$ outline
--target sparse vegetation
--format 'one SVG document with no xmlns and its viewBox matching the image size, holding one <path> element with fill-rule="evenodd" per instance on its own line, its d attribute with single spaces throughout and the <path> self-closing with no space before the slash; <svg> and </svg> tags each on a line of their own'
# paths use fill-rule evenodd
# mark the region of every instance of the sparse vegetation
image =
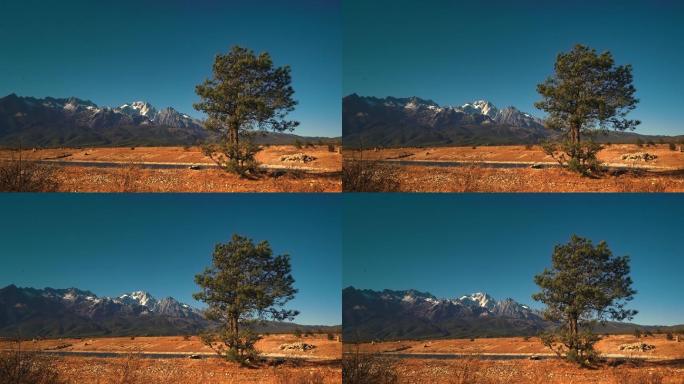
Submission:
<svg viewBox="0 0 684 384">
<path fill-rule="evenodd" d="M 20 150 L 18 155 L 8 160 L 0 160 L 0 192 L 53 192 L 57 190 L 59 185 L 55 178 L 55 173 L 53 168 L 49 166 L 41 164 L 35 161 L 24 159 Z"/>
<path fill-rule="evenodd" d="M 47 356 L 40 356 L 33 352 L 26 352 L 21 349 L 21 344 L 17 341 L 16 348 L 10 350 L 0 351 L 0 384 L 59 384 L 63 383 L 59 376 L 58 372 L 53 363 Z"/>
<path fill-rule="evenodd" d="M 395 361 L 389 358 L 367 353 L 360 353 L 357 347 L 356 352 L 344 354 L 342 362 L 342 382 L 345 384 L 392 384 L 397 383 L 399 379 L 395 369 Z"/>
<path fill-rule="evenodd" d="M 343 189 L 346 192 L 395 192 L 399 190 L 398 169 L 394 166 L 373 161 L 351 160 L 345 160 L 343 168 L 343 173 L 342 177 Z"/>
</svg>

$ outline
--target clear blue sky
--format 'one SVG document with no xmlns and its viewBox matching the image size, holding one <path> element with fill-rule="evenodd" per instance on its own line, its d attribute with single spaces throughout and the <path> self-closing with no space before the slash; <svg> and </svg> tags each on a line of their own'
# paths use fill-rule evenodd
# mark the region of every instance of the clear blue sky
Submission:
<svg viewBox="0 0 684 384">
<path fill-rule="evenodd" d="M 510 297 L 524 304 L 540 307 L 530 296 L 539 290 L 532 277 L 551 265 L 551 256 L 554 245 L 567 242 L 573 233 L 597 241 L 605 240 L 615 255 L 629 255 L 636 294 L 630 307 L 641 311 L 634 321 L 643 324 L 664 325 L 684 323 L 684 307 L 680 304 L 683 287 L 681 272 L 684 268 L 682 241 L 682 218 L 684 214 L 684 197 L 680 194 L 455 194 L 436 195 L 414 194 L 356 195 L 346 194 L 344 204 L 343 232 L 343 285 L 379 290 L 386 289 L 415 289 L 429 292 L 439 297 L 457 297 L 468 293 L 484 291 L 499 299 Z"/>
<path fill-rule="evenodd" d="M 194 92 L 195 86 L 211 75 L 211 67 L 216 53 L 227 52 L 233 44 L 245 46 L 257 52 L 269 51 L 276 65 L 291 65 L 295 98 L 301 103 L 289 117 L 302 122 L 296 132 L 305 135 L 341 136 L 341 13 L 339 0 L 294 0 L 285 2 L 276 0 L 232 1 L 206 0 L 121 0 L 114 2 L 79 0 L 67 1 L 3 0 L 0 4 L 0 33 L 2 40 L 0 59 L 0 97 L 13 93 L 23 96 L 77 97 L 91 100 L 99 105 L 116 106 L 136 100 L 146 100 L 159 108 L 171 106 L 182 112 L 201 117 L 191 106 L 198 99 Z"/>
<path fill-rule="evenodd" d="M 113 296 L 135 290 L 146 290 L 156 297 L 172 296 L 184 302 L 199 306 L 190 296 L 198 290 L 193 277 L 211 263 L 211 256 L 216 243 L 229 241 L 233 232 L 245 235 L 256 241 L 268 240 L 275 254 L 290 253 L 293 273 L 299 293 L 288 307 L 302 311 L 295 321 L 302 324 L 341 324 L 341 196 L 333 194 L 189 194 L 185 195 L 167 194 L 100 194 L 12 195 L 0 195 L 0 210 L 3 218 L 0 222 L 0 287 L 14 283 L 19 286 L 88 289 L 101 296 Z"/>
<path fill-rule="evenodd" d="M 681 110 L 684 105 L 684 2 L 675 0 L 580 0 L 576 1 L 548 0 L 490 0 L 485 2 L 440 0 L 415 1 L 409 0 L 345 0 L 343 4 L 343 91 L 345 95 L 352 93 L 368 96 L 416 96 L 432 99 L 440 104 L 459 105 L 472 100 L 486 99 L 501 107 L 512 105 L 541 117 L 543 113 L 532 106 L 539 98 L 535 86 L 552 73 L 557 53 L 570 50 L 575 43 L 586 44 L 600 51 L 611 50 L 617 64 L 632 64 L 635 85 L 640 103 L 631 116 L 643 121 L 637 132 L 649 134 L 684 134 Z"/>
</svg>

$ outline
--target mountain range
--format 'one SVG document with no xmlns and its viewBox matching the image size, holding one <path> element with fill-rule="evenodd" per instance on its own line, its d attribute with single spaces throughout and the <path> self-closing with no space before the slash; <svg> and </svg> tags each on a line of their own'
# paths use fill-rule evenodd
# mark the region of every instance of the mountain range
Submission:
<svg viewBox="0 0 684 384">
<path fill-rule="evenodd" d="M 116 297 L 100 297 L 89 291 L 75 288 L 61 289 L 46 288 L 42 289 L 24 288 L 10 285 L 0 289 L 0 337 L 78 337 L 101 336 L 150 336 L 196 334 L 215 325 L 204 318 L 201 310 L 180 302 L 172 297 L 158 299 L 143 290 L 122 294 Z M 327 332 L 339 329 L 335 327 L 302 325 L 285 322 L 266 322 L 257 327 L 258 332 L 291 332 L 296 328 L 305 331 L 322 329 Z"/>
<path fill-rule="evenodd" d="M 557 132 L 544 128 L 544 121 L 512 106 L 500 109 L 487 100 L 479 100 L 458 106 L 441 106 L 433 101 L 416 97 L 400 98 L 390 97 L 382 98 L 362 96 L 352 94 L 343 98 L 342 114 L 343 128 L 343 143 L 346 148 L 448 146 L 534 144 L 552 138 Z M 634 142 L 639 138 L 645 141 L 673 138 L 666 136 L 649 136 L 628 132 L 610 132 L 595 139 L 602 142 Z"/>
<path fill-rule="evenodd" d="M 100 146 L 148 146 L 193 145 L 203 142 L 208 138 L 208 133 L 203 127 L 203 122 L 170 107 L 159 109 L 144 101 L 135 101 L 111 108 L 74 97 L 66 98 L 47 98 L 20 97 L 13 93 L 0 99 L 0 147 L 16 147 L 20 144 L 24 147 L 77 147 Z M 306 137 L 285 133 L 268 133 L 255 139 L 258 144 L 291 144 L 298 140 L 305 142 L 326 141 L 330 138 Z"/>
<path fill-rule="evenodd" d="M 485 293 L 480 292 L 451 298 L 438 298 L 429 293 L 412 290 L 389 290 L 377 291 L 366 289 L 357 289 L 351 286 L 343 289 L 343 337 L 349 341 L 455 338 L 525 336 L 533 336 L 544 330 L 557 325 L 543 319 L 541 312 L 510 298 L 497 300 Z M 595 331 L 601 333 L 617 333 L 632 332 L 637 326 L 643 330 L 674 329 L 682 326 L 667 327 L 635 325 L 628 323 L 608 322 L 604 325 L 597 327 Z"/>
</svg>

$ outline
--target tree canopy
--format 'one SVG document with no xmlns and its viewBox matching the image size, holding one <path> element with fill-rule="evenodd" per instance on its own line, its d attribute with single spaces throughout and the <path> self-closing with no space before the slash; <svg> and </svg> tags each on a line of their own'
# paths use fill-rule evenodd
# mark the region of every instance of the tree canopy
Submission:
<svg viewBox="0 0 684 384">
<path fill-rule="evenodd" d="M 592 358 L 593 345 L 597 339 L 591 333 L 592 324 L 609 320 L 619 321 L 632 318 L 638 311 L 625 308 L 636 292 L 631 286 L 629 256 L 614 256 L 604 241 L 595 246 L 590 240 L 573 235 L 568 243 L 555 246 L 552 256 L 552 267 L 535 276 L 534 281 L 541 288 L 541 292 L 534 294 L 533 299 L 547 305 L 543 316 L 548 320 L 561 323 L 561 327 L 558 333 L 546 339 L 546 344 L 550 347 L 559 341 L 564 347 L 563 353 L 567 353 L 569 357 L 582 363 L 587 363 Z"/>
<path fill-rule="evenodd" d="M 228 243 L 216 245 L 212 258 L 212 266 L 207 268 L 202 273 L 195 276 L 195 281 L 202 290 L 192 296 L 196 299 L 205 302 L 208 306 L 205 312 L 206 318 L 221 323 L 221 330 L 216 334 L 209 334 L 204 336 L 205 343 L 214 349 L 216 342 L 221 342 L 228 348 L 218 348 L 218 352 L 230 358 L 241 360 L 254 355 L 253 345 L 260 338 L 249 329 L 249 325 L 260 320 L 293 320 L 299 311 L 282 308 L 298 292 L 293 286 L 295 279 L 291 276 L 290 255 L 274 256 L 269 243 L 265 241 L 255 244 L 251 239 L 234 234 Z"/>
<path fill-rule="evenodd" d="M 246 48 L 234 46 L 229 53 L 216 55 L 213 67 L 213 77 L 196 86 L 196 92 L 202 100 L 194 105 L 194 108 L 207 114 L 205 127 L 218 137 L 216 141 L 205 147 L 205 152 L 220 165 L 229 170 L 241 173 L 254 169 L 254 153 L 258 150 L 251 141 L 250 133 L 257 131 L 292 131 L 300 122 L 285 119 L 286 115 L 295 109 L 297 101 L 293 99 L 294 91 L 291 85 L 291 70 L 289 66 L 275 67 L 269 54 L 265 52 L 257 54 Z"/>
</svg>

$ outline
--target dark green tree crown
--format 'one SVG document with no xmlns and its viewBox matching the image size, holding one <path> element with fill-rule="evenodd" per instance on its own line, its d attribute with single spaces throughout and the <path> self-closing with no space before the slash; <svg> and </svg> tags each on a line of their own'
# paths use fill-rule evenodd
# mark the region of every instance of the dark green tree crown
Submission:
<svg viewBox="0 0 684 384">
<path fill-rule="evenodd" d="M 269 54 L 265 52 L 257 55 L 251 50 L 235 45 L 228 54 L 218 54 L 213 65 L 213 78 L 205 81 L 196 87 L 196 93 L 202 98 L 199 103 L 194 104 L 195 109 L 205 112 L 208 116 L 206 127 L 220 133 L 234 126 L 243 131 L 258 129 L 278 131 L 293 130 L 299 122 L 285 120 L 285 116 L 294 109 L 298 102 L 293 99 L 294 90 L 291 86 L 290 66 L 275 67 Z"/>
<path fill-rule="evenodd" d="M 634 97 L 636 90 L 632 84 L 632 65 L 616 66 L 610 52 L 597 54 L 595 50 L 583 45 L 578 44 L 570 52 L 557 54 L 554 74 L 536 87 L 544 100 L 535 103 L 536 107 L 549 113 L 547 124 L 550 128 L 565 129 L 576 126 L 585 131 L 614 129 L 619 130 L 634 129 L 641 121 L 626 119 L 626 115 L 635 108 L 639 100 Z"/>
<path fill-rule="evenodd" d="M 533 299 L 544 303 L 547 307 L 545 314 L 548 320 L 555 321 L 570 318 L 576 318 L 586 323 L 595 320 L 603 321 L 610 319 L 619 321 L 632 318 L 638 311 L 625 309 L 626 304 L 632 299 L 636 291 L 631 288 L 632 281 L 630 277 L 629 256 L 615 257 L 604 241 L 594 246 L 590 240 L 573 235 L 569 243 L 555 246 L 552 258 L 552 269 L 546 269 L 534 278 L 535 282 L 543 291 L 533 295 Z"/>
<path fill-rule="evenodd" d="M 298 291 L 293 287 L 294 281 L 292 277 L 289 254 L 274 256 L 268 241 L 263 241 L 255 245 L 251 239 L 234 234 L 229 243 L 216 245 L 213 255 L 212 265 L 202 273 L 195 276 L 195 281 L 203 290 L 193 295 L 194 298 L 208 304 L 206 315 L 208 319 L 229 321 L 231 317 L 239 317 L 240 321 L 271 319 L 276 320 L 292 320 L 299 312 L 282 308 Z"/>
</svg>

